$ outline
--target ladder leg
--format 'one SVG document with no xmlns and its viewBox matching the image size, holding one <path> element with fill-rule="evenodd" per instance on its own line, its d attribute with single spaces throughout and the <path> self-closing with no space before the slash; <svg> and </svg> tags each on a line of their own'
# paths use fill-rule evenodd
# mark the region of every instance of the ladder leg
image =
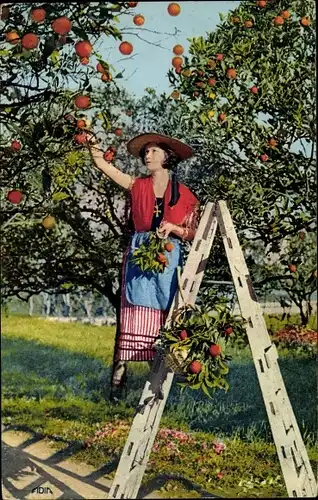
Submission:
<svg viewBox="0 0 318 500">
<path fill-rule="evenodd" d="M 233 279 L 242 316 L 248 321 L 246 329 L 251 350 L 273 437 L 280 462 L 289 497 L 315 497 L 317 493 L 317 485 L 308 456 L 281 374 L 277 360 L 278 356 L 276 346 L 272 343 L 268 333 L 262 310 L 256 296 L 246 264 L 229 211 L 224 201 L 219 201 L 217 208 L 217 216 L 227 256 Z"/>
<path fill-rule="evenodd" d="M 174 375 L 165 365 L 164 359 L 158 354 L 155 359 L 152 370 L 146 383 L 124 448 L 108 498 L 137 498 L 138 493 L 156 435 L 160 424 L 160 420 L 167 400 Z M 214 204 L 208 203 L 205 208 L 181 278 L 181 286 L 185 300 L 189 304 L 194 304 L 203 276 L 204 271 L 212 245 L 217 226 L 216 209 Z M 166 322 L 166 326 L 170 322 L 174 310 L 181 306 L 181 294 L 177 291 Z"/>
</svg>

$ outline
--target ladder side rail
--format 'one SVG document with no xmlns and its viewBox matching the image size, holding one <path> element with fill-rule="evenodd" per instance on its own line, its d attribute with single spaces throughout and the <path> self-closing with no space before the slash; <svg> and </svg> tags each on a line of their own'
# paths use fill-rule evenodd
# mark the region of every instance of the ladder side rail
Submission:
<svg viewBox="0 0 318 500">
<path fill-rule="evenodd" d="M 216 232 L 217 227 L 216 208 L 216 204 L 207 204 L 207 209 L 212 208 L 206 213 L 207 217 L 202 220 L 205 227 L 202 237 L 198 236 L 197 240 L 193 243 L 187 260 L 187 264 L 182 275 L 180 284 L 184 291 L 183 295 L 187 304 L 194 305 L 203 277 L 208 258 L 210 254 Z M 149 438 L 147 448 L 143 456 L 143 460 L 140 464 L 140 482 L 135 481 L 132 490 L 132 498 L 137 498 L 137 496 L 145 469 L 159 428 L 161 417 L 164 409 L 163 404 L 155 416 L 154 431 Z M 169 324 L 173 311 L 180 306 L 173 302 L 165 327 Z M 163 394 L 170 390 L 174 375 L 169 370 L 166 376 L 172 375 L 171 382 L 169 386 L 163 388 Z M 194 258 L 199 249 L 201 252 L 201 258 L 198 266 Z M 163 359 L 163 369 L 164 370 L 165 363 Z M 181 296 L 177 292 L 176 297 Z"/>
<path fill-rule="evenodd" d="M 252 285 L 248 269 L 236 233 L 231 217 L 225 202 L 220 201 L 218 205 L 217 216 L 241 311 L 243 317 L 248 320 L 246 330 L 263 398 L 287 489 L 290 496 L 316 496 L 317 487 L 308 456 L 293 410 L 291 406 L 277 360 L 278 356 L 276 347 L 271 342 L 261 308 Z"/>
<path fill-rule="evenodd" d="M 173 373 L 165 368 L 165 363 L 158 354 L 154 361 L 154 367 L 150 373 L 142 394 L 126 443 L 109 493 L 108 498 L 135 498 L 131 495 L 137 495 L 142 479 L 149 455 L 159 427 L 161 416 L 165 406 L 173 379 Z M 189 253 L 181 279 L 181 285 L 184 299 L 187 303 L 193 281 L 191 281 L 194 270 L 199 270 L 200 274 L 196 281 L 200 286 L 205 266 L 201 264 L 202 259 L 207 260 L 212 244 L 210 240 L 214 237 L 217 225 L 215 211 L 215 204 L 207 203 Z M 181 306 L 182 300 L 181 293 L 177 291 L 166 321 L 166 326 L 170 322 L 174 309 Z M 154 403 L 160 390 L 162 394 L 162 399 Z M 154 425 L 147 428 L 148 419 L 153 419 Z M 133 471 L 134 481 L 130 482 L 131 469 Z M 192 289 L 191 299 L 195 298 Z M 142 463 L 139 461 L 142 455 Z"/>
</svg>

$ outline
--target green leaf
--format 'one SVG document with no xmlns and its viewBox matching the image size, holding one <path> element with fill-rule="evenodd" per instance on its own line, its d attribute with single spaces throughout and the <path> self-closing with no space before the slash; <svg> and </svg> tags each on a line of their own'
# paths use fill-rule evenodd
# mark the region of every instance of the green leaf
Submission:
<svg viewBox="0 0 318 500">
<path fill-rule="evenodd" d="M 69 282 L 63 284 L 62 283 L 61 288 L 66 289 L 68 289 L 72 287 L 73 285 L 73 283 Z"/>
<path fill-rule="evenodd" d="M 53 51 L 50 55 L 50 59 L 51 59 L 54 65 L 54 67 L 56 66 L 60 58 L 60 54 L 58 50 L 53 50 Z"/>
<path fill-rule="evenodd" d="M 52 200 L 55 201 L 61 201 L 69 197 L 70 195 L 64 192 L 57 192 L 52 195 Z"/>
<path fill-rule="evenodd" d="M 212 397 L 210 393 L 209 392 L 207 385 L 204 383 L 203 382 L 201 388 L 204 393 L 210 398 L 208 399 L 212 399 Z"/>
</svg>

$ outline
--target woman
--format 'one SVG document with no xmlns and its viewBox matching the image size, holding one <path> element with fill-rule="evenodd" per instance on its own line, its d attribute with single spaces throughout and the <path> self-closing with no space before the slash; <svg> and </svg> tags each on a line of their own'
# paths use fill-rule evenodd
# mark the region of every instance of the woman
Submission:
<svg viewBox="0 0 318 500">
<path fill-rule="evenodd" d="M 160 328 L 164 324 L 177 288 L 177 267 L 182 265 L 181 240 L 191 241 L 194 237 L 198 221 L 199 203 L 196 197 L 185 185 L 178 182 L 176 178 L 176 169 L 179 162 L 192 157 L 192 148 L 180 141 L 161 134 L 147 133 L 136 137 L 127 144 L 128 151 L 136 158 L 140 158 L 151 174 L 145 178 L 136 178 L 122 172 L 103 159 L 103 152 L 95 142 L 90 141 L 89 146 L 92 158 L 97 168 L 122 187 L 130 192 L 131 210 L 131 220 L 134 232 L 123 259 L 120 322 L 120 331 L 115 358 L 115 367 L 112 380 L 112 386 L 120 387 L 126 375 L 127 361 L 146 361 L 151 362 L 156 354 L 152 346 L 159 333 Z M 131 260 L 133 251 L 149 238 L 150 232 L 158 230 L 160 237 L 168 238 L 173 244 L 173 249 L 169 254 L 169 263 L 163 273 L 142 272 Z M 172 179 L 169 178 L 169 170 L 172 170 Z"/>
</svg>

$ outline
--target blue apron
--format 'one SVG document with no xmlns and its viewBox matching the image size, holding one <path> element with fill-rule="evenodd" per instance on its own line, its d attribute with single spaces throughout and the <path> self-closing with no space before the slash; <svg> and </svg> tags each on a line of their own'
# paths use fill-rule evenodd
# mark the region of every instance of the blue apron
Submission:
<svg viewBox="0 0 318 500">
<path fill-rule="evenodd" d="M 129 303 L 136 306 L 141 306 L 161 310 L 169 310 L 178 287 L 177 274 L 177 267 L 183 265 L 183 260 L 181 244 L 179 239 L 169 236 L 169 240 L 175 245 L 171 252 L 163 252 L 168 258 L 168 265 L 162 273 L 149 271 L 145 272 L 140 270 L 131 260 L 133 252 L 143 243 L 149 240 L 150 232 L 136 232 L 133 236 L 127 257 L 125 271 L 125 288 L 126 298 Z"/>
</svg>

